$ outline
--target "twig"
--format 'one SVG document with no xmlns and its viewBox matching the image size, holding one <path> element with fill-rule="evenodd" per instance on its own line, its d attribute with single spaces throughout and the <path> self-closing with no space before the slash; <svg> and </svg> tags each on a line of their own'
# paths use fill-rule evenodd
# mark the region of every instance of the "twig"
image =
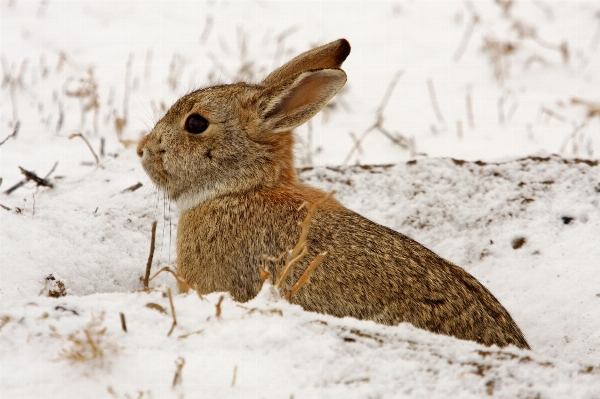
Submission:
<svg viewBox="0 0 600 399">
<path fill-rule="evenodd" d="M 121 193 L 124 193 L 129 191 L 131 192 L 135 191 L 143 186 L 144 185 L 140 182 L 137 183 L 121 191 Z"/>
<path fill-rule="evenodd" d="M 182 357 L 178 357 L 175 362 L 176 368 L 176 369 L 172 383 L 172 388 L 174 388 L 177 384 L 181 383 L 182 378 L 181 375 L 182 369 L 185 364 L 185 359 Z"/>
<path fill-rule="evenodd" d="M 99 159 L 94 150 L 88 141 L 85 137 L 85 136 L 80 133 L 74 133 L 68 136 L 69 139 L 72 139 L 76 137 L 80 137 L 86 144 L 89 149 L 92 153 L 94 157 L 96 165 L 97 164 L 99 164 Z"/>
<path fill-rule="evenodd" d="M 12 137 L 16 137 L 20 127 L 20 121 L 17 121 L 15 125 L 11 134 L 10 134 L 4 139 L 0 142 L 0 145 L 3 145 L 6 141 Z"/>
<path fill-rule="evenodd" d="M 26 175 L 26 178 L 21 181 L 8 189 L 4 193 L 8 195 L 10 194 L 17 189 L 21 187 L 25 184 L 31 179 Z M 55 163 L 51 169 L 43 179 L 40 179 L 47 183 L 46 186 L 48 185 L 52 188 L 53 186 L 47 180 L 49 177 L 54 171 L 58 163 L 59 162 L 55 162 Z M 24 169 L 20 167 L 18 167 L 22 170 L 22 174 Z M 36 175 L 32 172 L 28 172 L 30 173 L 35 176 Z M 45 184 L 40 184 L 43 185 Z"/>
<path fill-rule="evenodd" d="M 504 124 L 505 120 L 504 109 L 504 95 L 502 95 L 498 100 L 498 114 L 499 122 L 500 124 Z"/>
<path fill-rule="evenodd" d="M 157 222 L 153 221 L 152 227 L 151 242 L 150 250 L 148 260 L 147 262 L 145 275 L 143 280 L 144 288 L 145 289 L 149 288 L 148 287 L 149 281 L 149 277 L 152 263 L 155 247 L 155 241 Z"/>
<path fill-rule="evenodd" d="M 569 141 L 575 139 L 576 136 L 582 131 L 586 128 L 590 120 L 589 116 L 580 125 L 575 126 L 575 128 L 571 134 L 566 138 L 560 148 L 559 153 L 561 154 L 564 152 Z"/>
<path fill-rule="evenodd" d="M 25 176 L 27 180 L 33 180 L 37 185 L 38 186 L 45 186 L 51 188 L 53 188 L 53 186 L 50 182 L 45 179 L 38 176 L 33 172 L 23 169 L 25 168 L 19 167 L 21 173 Z"/>
<path fill-rule="evenodd" d="M 437 118 L 440 123 L 444 123 L 444 119 L 438 104 L 434 86 L 432 79 L 428 79 L 427 81 L 428 89 L 432 106 Z"/>
<path fill-rule="evenodd" d="M 462 139 L 463 137 L 463 127 L 461 119 L 456 122 L 457 128 L 457 135 L 459 139 Z"/>
<path fill-rule="evenodd" d="M 170 336 L 174 329 L 177 324 L 177 322 L 175 310 L 172 297 L 171 289 L 167 287 L 167 293 L 169 300 L 172 315 L 173 321 L 171 328 L 167 335 L 168 336 Z"/>
<path fill-rule="evenodd" d="M 128 332 L 127 329 L 125 317 L 124 313 L 119 313 L 120 317 L 121 325 L 123 331 L 127 333 Z"/>
<path fill-rule="evenodd" d="M 543 113 L 555 119 L 557 119 L 562 122 L 566 122 L 568 120 L 565 117 L 552 110 L 551 109 L 546 107 L 542 107 L 542 113 Z"/>
</svg>

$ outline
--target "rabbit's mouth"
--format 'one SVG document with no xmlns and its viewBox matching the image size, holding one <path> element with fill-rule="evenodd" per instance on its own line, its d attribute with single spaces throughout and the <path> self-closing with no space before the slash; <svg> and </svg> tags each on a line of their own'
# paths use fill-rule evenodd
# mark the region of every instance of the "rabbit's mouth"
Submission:
<svg viewBox="0 0 600 399">
<path fill-rule="evenodd" d="M 155 185 L 161 190 L 165 192 L 167 196 L 172 197 L 169 195 L 171 183 L 171 179 L 167 171 L 162 168 L 156 168 L 146 162 L 142 162 L 142 165 L 146 173 L 150 178 Z"/>
</svg>

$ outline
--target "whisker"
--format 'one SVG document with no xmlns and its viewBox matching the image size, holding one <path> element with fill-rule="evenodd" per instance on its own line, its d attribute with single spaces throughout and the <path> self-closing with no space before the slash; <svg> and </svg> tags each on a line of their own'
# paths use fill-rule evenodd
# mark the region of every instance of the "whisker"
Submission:
<svg viewBox="0 0 600 399">
<path fill-rule="evenodd" d="M 172 225 L 171 204 L 170 197 L 168 201 L 169 221 L 169 255 L 168 262 L 169 260 L 169 265 L 171 265 L 171 258 L 172 238 Z"/>
</svg>

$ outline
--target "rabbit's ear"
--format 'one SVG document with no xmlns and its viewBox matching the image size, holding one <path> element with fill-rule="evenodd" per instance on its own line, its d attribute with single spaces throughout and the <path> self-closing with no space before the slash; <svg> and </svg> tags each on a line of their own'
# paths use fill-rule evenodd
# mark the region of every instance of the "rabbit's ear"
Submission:
<svg viewBox="0 0 600 399">
<path fill-rule="evenodd" d="M 259 110 L 259 114 L 264 124 L 265 130 L 272 133 L 288 131 L 306 122 L 322 109 L 337 92 L 342 88 L 346 81 L 346 73 L 340 69 L 323 69 L 304 72 L 280 85 L 266 89 L 265 96 L 267 100 Z"/>
<path fill-rule="evenodd" d="M 306 71 L 319 69 L 340 68 L 342 64 L 350 53 L 350 45 L 346 39 L 338 39 L 338 40 L 302 53 L 268 75 L 263 81 L 261 85 L 268 87 L 282 82 L 286 79 L 290 77 Z"/>
</svg>

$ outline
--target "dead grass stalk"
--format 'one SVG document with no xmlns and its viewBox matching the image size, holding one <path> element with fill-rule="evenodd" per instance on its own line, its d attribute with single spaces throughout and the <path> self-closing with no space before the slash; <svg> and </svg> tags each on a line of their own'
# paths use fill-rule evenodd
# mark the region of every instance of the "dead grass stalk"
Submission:
<svg viewBox="0 0 600 399">
<path fill-rule="evenodd" d="M 176 370 L 173 379 L 172 384 L 172 388 L 175 388 L 175 386 L 181 383 L 182 379 L 182 370 L 185 364 L 185 360 L 183 357 L 179 357 L 175 360 Z"/>
<path fill-rule="evenodd" d="M 327 253 L 325 252 L 318 254 L 309 265 L 297 282 L 289 289 L 287 289 L 287 280 L 296 264 L 307 254 L 307 239 L 311 222 L 317 209 L 321 206 L 335 194 L 335 191 L 331 191 L 313 204 L 303 203 L 299 209 L 306 207 L 307 211 L 305 219 L 300 223 L 301 229 L 300 236 L 292 249 L 284 252 L 277 257 L 268 257 L 265 259 L 276 263 L 285 257 L 285 263 L 281 269 L 276 272 L 277 278 L 274 283 L 274 287 L 288 300 L 304 285 L 308 282 L 310 275 L 313 271 L 322 261 Z M 263 281 L 272 276 L 271 273 L 267 272 L 261 265 L 260 270 Z M 285 294 L 282 293 L 287 290 Z"/>
<path fill-rule="evenodd" d="M 375 122 L 360 135 L 355 141 L 354 145 L 347 155 L 343 163 L 343 166 L 347 164 L 355 153 L 360 150 L 360 146 L 368 134 L 375 130 L 380 132 L 394 143 L 402 148 L 407 149 L 411 152 L 411 156 L 415 151 L 415 145 L 413 141 L 399 133 L 392 133 L 383 127 L 384 117 L 384 111 L 395 88 L 400 78 L 405 72 L 401 70 L 396 73 L 391 81 L 381 102 L 376 112 Z"/>
<path fill-rule="evenodd" d="M 64 359 L 73 363 L 96 362 L 100 365 L 104 365 L 107 356 L 112 355 L 116 355 L 121 349 L 111 338 L 106 335 L 106 327 L 102 326 L 104 319 L 104 311 L 98 316 L 93 314 L 89 323 L 83 328 L 71 334 L 66 339 L 69 345 L 59 351 L 59 359 Z M 51 336 L 62 339 L 62 337 L 52 325 L 51 328 Z"/>
<path fill-rule="evenodd" d="M 169 301 L 171 311 L 172 315 L 173 321 L 171 328 L 166 336 L 170 336 L 174 329 L 177 325 L 177 321 L 176 316 L 171 290 L 170 288 L 167 288 L 167 294 Z"/>
<path fill-rule="evenodd" d="M 72 139 L 76 137 L 80 137 L 85 143 L 89 149 L 91 151 L 94 158 L 96 164 L 99 164 L 99 159 L 93 148 L 83 134 L 79 133 L 74 133 L 68 136 L 69 139 Z"/>
<path fill-rule="evenodd" d="M 155 249 L 155 241 L 156 235 L 157 221 L 153 221 L 152 227 L 150 250 L 147 262 L 145 274 L 143 281 L 144 289 L 148 289 L 149 279 L 151 268 L 154 253 Z"/>
<path fill-rule="evenodd" d="M 10 134 L 5 138 L 1 141 L 0 140 L 0 145 L 2 145 L 8 140 L 13 137 L 17 138 L 15 137 L 17 136 L 20 126 L 20 121 L 16 121 L 15 125 L 14 125 L 12 133 Z"/>
</svg>

